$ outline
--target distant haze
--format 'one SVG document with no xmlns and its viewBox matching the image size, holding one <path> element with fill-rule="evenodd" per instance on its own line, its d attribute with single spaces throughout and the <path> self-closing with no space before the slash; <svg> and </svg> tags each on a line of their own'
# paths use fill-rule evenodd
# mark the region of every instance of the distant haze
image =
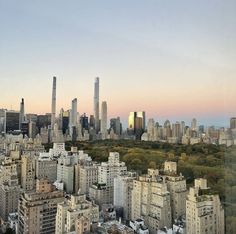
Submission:
<svg viewBox="0 0 236 234">
<path fill-rule="evenodd" d="M 73 98 L 78 98 L 78 112 L 83 113 L 93 114 L 93 83 L 96 76 L 100 76 L 100 102 L 107 100 L 109 118 L 119 116 L 126 125 L 129 111 L 147 111 L 147 118 L 154 118 L 162 124 L 167 118 L 173 121 L 184 120 L 189 124 L 194 116 L 200 124 L 223 126 L 228 126 L 229 118 L 236 115 L 236 13 L 236 0 L 194 1 L 174 1 L 152 0 L 148 1 L 126 0 L 113 1 L 105 0 L 94 1 L 88 0 L 60 1 L 56 0 L 46 1 L 10 1 L 0 2 L 0 108 L 19 109 L 21 97 L 25 97 L 25 108 L 27 113 L 45 113 L 51 111 L 52 76 L 57 76 L 57 114 L 61 108 L 69 109 Z"/>
</svg>

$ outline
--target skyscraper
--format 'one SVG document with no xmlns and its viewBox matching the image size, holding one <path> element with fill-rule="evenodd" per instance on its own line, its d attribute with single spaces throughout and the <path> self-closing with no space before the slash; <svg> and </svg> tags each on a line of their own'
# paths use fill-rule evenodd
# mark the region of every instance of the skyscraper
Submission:
<svg viewBox="0 0 236 234">
<path fill-rule="evenodd" d="M 22 100 L 20 104 L 20 129 L 21 127 L 22 121 L 23 123 L 25 119 L 24 106 L 24 98 L 22 98 Z"/>
<path fill-rule="evenodd" d="M 51 128 L 53 131 L 55 122 L 56 106 L 56 77 L 53 77 L 53 82 L 52 95 L 52 99 L 51 114 Z"/>
<path fill-rule="evenodd" d="M 88 130 L 89 129 L 89 125 L 88 118 L 85 113 L 80 117 L 80 122 L 82 129 Z"/>
<path fill-rule="evenodd" d="M 77 126 L 77 98 L 74 98 L 72 101 L 72 106 L 70 120 L 70 125 L 73 126 Z"/>
<path fill-rule="evenodd" d="M 140 128 L 144 131 L 146 126 L 146 121 L 145 112 L 143 111 L 139 112 L 137 112 L 137 117 L 140 118 L 141 118 L 141 124 Z"/>
<path fill-rule="evenodd" d="M 235 129 L 236 127 L 236 117 L 232 117 L 230 120 L 230 129 Z"/>
<path fill-rule="evenodd" d="M 62 114 L 62 128 L 63 134 L 65 134 L 69 126 L 69 111 L 67 110 L 68 111 L 64 111 Z"/>
<path fill-rule="evenodd" d="M 102 139 L 106 139 L 107 137 L 107 105 L 106 101 L 104 101 L 102 102 L 101 119 L 101 127 Z"/>
<path fill-rule="evenodd" d="M 137 114 L 136 112 L 130 112 L 128 120 L 128 128 L 132 131 L 133 130 L 134 131 L 135 126 L 135 122 Z"/>
<path fill-rule="evenodd" d="M 197 129 L 197 122 L 196 118 L 193 118 L 191 124 L 191 130 L 196 131 Z"/>
<path fill-rule="evenodd" d="M 134 135 L 135 135 L 136 139 L 141 139 L 141 135 L 142 135 L 145 129 L 145 112 L 143 111 L 141 112 L 130 112 L 128 122 L 128 130 L 129 134 Z"/>
<path fill-rule="evenodd" d="M 6 133 L 17 130 L 21 129 L 19 128 L 20 126 L 20 112 L 14 111 L 5 111 L 5 124 L 4 129 Z"/>
<path fill-rule="evenodd" d="M 97 77 L 95 78 L 94 89 L 94 111 L 95 125 L 95 129 L 98 133 L 99 129 L 99 77 Z"/>
<path fill-rule="evenodd" d="M 120 135 L 122 130 L 122 127 L 120 121 L 120 117 L 116 117 L 118 118 L 114 118 L 110 119 L 110 132 L 112 128 L 114 132 L 114 133 L 118 135 Z"/>
</svg>

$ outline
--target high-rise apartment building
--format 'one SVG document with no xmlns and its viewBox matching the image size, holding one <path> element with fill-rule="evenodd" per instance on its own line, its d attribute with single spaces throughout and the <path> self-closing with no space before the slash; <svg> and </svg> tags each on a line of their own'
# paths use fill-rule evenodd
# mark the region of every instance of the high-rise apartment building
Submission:
<svg viewBox="0 0 236 234">
<path fill-rule="evenodd" d="M 181 131 L 181 124 L 179 122 L 175 122 L 177 123 L 173 124 L 172 133 L 172 137 L 176 138 L 177 143 L 179 143 L 182 138 Z"/>
<path fill-rule="evenodd" d="M 51 183 L 55 182 L 57 179 L 57 161 L 52 159 L 48 154 L 42 153 L 38 157 L 35 162 L 36 172 L 36 178 L 39 179 L 46 179 Z"/>
<path fill-rule="evenodd" d="M 101 209 L 104 204 L 112 204 L 113 202 L 113 195 L 114 197 L 113 191 L 113 187 L 108 187 L 106 184 L 102 183 L 96 183 L 98 184 L 93 184 L 89 189 L 89 198 L 95 202 L 99 207 Z"/>
<path fill-rule="evenodd" d="M 132 199 L 132 220 L 140 219 L 142 216 L 145 222 L 148 227 L 151 234 L 157 233 L 157 230 L 165 227 L 170 228 L 172 223 L 171 220 L 171 211 L 170 194 L 167 189 L 167 185 L 164 178 L 160 176 L 158 170 L 148 169 L 148 175 L 141 176 L 133 182 Z"/>
<path fill-rule="evenodd" d="M 74 165 L 69 164 L 65 162 L 58 160 L 57 171 L 57 180 L 63 182 L 65 191 L 68 193 L 73 193 L 74 191 Z"/>
<path fill-rule="evenodd" d="M 131 220 L 132 206 L 132 196 L 133 182 L 136 178 L 136 173 L 132 172 L 129 172 L 125 175 L 119 175 L 114 178 L 114 206 L 118 208 L 122 208 L 123 210 L 123 216 L 124 220 Z"/>
<path fill-rule="evenodd" d="M 56 221 L 56 233 L 59 234 L 69 233 L 70 232 L 75 231 L 77 223 L 77 218 L 81 216 L 87 217 L 89 220 L 89 224 L 98 222 L 99 218 L 99 207 L 91 202 L 87 200 L 85 195 L 71 195 L 71 197 L 63 202 L 58 204 L 57 210 Z"/>
<path fill-rule="evenodd" d="M 23 189 L 27 191 L 29 190 L 33 190 L 35 187 L 35 158 L 34 154 L 28 153 L 30 154 L 25 154 L 21 156 L 21 185 Z"/>
<path fill-rule="evenodd" d="M 185 217 L 186 211 L 186 205 L 185 207 L 186 202 L 187 188 L 186 184 L 186 180 L 183 175 L 178 175 L 177 172 L 177 164 L 176 162 L 172 162 L 166 161 L 164 165 L 164 169 L 165 177 L 164 175 L 167 184 L 167 188 L 170 193 L 170 197 L 172 213 L 172 222 L 177 219 L 184 217 Z"/>
<path fill-rule="evenodd" d="M 166 140 L 170 137 L 172 136 L 172 132 L 171 125 L 169 120 L 167 120 L 164 122 L 163 135 L 164 140 Z"/>
<path fill-rule="evenodd" d="M 36 123 L 32 121 L 30 121 L 29 124 L 29 138 L 34 139 L 36 136 L 37 131 L 36 128 Z"/>
<path fill-rule="evenodd" d="M 102 162 L 98 167 L 98 185 L 95 185 L 90 188 L 90 192 L 89 196 L 94 199 L 99 203 L 97 204 L 101 204 L 101 201 L 98 200 L 101 198 L 104 204 L 113 204 L 114 188 L 114 179 L 116 176 L 126 174 L 127 170 L 127 167 L 126 167 L 124 162 L 120 162 L 119 157 L 119 153 L 115 152 L 110 152 L 108 159 L 108 162 Z M 104 197 L 106 197 L 107 199 L 108 200 L 104 201 Z M 99 195 L 104 194 L 104 196 Z"/>
<path fill-rule="evenodd" d="M 56 220 L 57 204 L 64 201 L 64 192 L 56 190 L 54 186 L 47 181 L 49 180 L 41 179 L 42 180 L 37 180 L 36 185 L 36 190 L 32 191 L 27 191 L 22 194 L 19 200 L 18 211 L 18 217 L 19 225 L 18 223 L 19 234 L 42 234 L 40 233 L 48 234 L 55 233 Z"/>
<path fill-rule="evenodd" d="M 70 126 L 77 126 L 77 98 L 74 98 L 72 101 L 72 105 L 70 119 Z"/>
<path fill-rule="evenodd" d="M 186 207 L 186 233 L 191 234 L 207 234 L 211 233 L 224 234 L 224 211 L 220 201 L 219 195 L 212 194 L 210 190 L 207 186 L 207 179 L 195 179 L 194 187 L 191 187 L 189 192 L 187 196 Z"/>
<path fill-rule="evenodd" d="M 120 162 L 120 157 L 118 152 L 110 152 L 108 159 L 108 162 L 102 162 L 100 166 L 98 166 L 98 183 L 105 184 L 110 187 L 110 186 L 113 187 L 114 185 L 114 178 L 118 175 L 126 174 L 127 170 L 127 167 L 126 167 L 124 162 Z"/>
<path fill-rule="evenodd" d="M 83 165 L 79 164 L 75 165 L 75 192 L 81 191 L 80 192 L 81 194 L 85 194 L 88 195 L 89 193 L 89 189 L 93 184 L 98 182 L 98 165 L 91 163 L 87 163 Z"/>
<path fill-rule="evenodd" d="M 22 98 L 22 100 L 20 104 L 20 127 L 21 129 L 21 125 L 25 120 L 25 111 L 24 102 L 24 98 Z"/>
<path fill-rule="evenodd" d="M 101 114 L 101 129 L 102 139 L 106 139 L 107 137 L 107 104 L 104 100 L 102 103 Z"/>
<path fill-rule="evenodd" d="M 52 94 L 52 98 L 51 113 L 51 129 L 54 129 L 56 111 L 56 77 L 53 77 L 53 81 Z"/>
<path fill-rule="evenodd" d="M 46 127 L 42 127 L 40 130 L 40 135 L 42 139 L 42 143 L 44 144 L 47 144 L 49 141 L 49 133 L 47 128 Z"/>
<path fill-rule="evenodd" d="M 0 173 L 0 203 L 1 201 L 0 208 L 0 216 L 1 220 L 6 221 L 7 221 L 8 216 L 10 213 L 17 212 L 18 206 L 18 201 L 21 191 L 21 187 L 20 189 L 18 174 L 17 170 L 17 166 L 10 158 L 9 160 L 5 160 L 5 164 L 1 166 Z"/>
<path fill-rule="evenodd" d="M 95 128 L 96 132 L 99 132 L 100 127 L 99 114 L 99 77 L 97 77 L 95 78 L 94 89 L 94 114 L 95 124 Z"/>
<path fill-rule="evenodd" d="M 1 203 L 0 208 L 0 217 L 3 221 L 7 221 L 9 213 L 17 212 L 18 206 L 18 201 L 21 191 L 20 186 L 18 183 L 18 179 L 13 179 L 8 182 L 3 184 L 0 184 L 0 199 Z"/>
<path fill-rule="evenodd" d="M 13 158 L 11 157 L 5 157 L 4 162 L 3 160 L 0 166 L 0 183 L 2 183 L 2 184 L 11 180 L 12 176 L 15 177 L 15 175 L 18 179 L 19 184 L 20 182 L 21 164 L 20 160 L 13 160 Z M 18 155 L 16 156 L 19 156 L 18 159 L 20 157 L 18 152 L 17 153 Z M 11 154 L 13 154 L 12 152 Z"/>
<path fill-rule="evenodd" d="M 148 140 L 150 141 L 154 141 L 155 139 L 155 123 L 154 119 L 149 119 L 147 124 L 147 128 Z"/>
</svg>

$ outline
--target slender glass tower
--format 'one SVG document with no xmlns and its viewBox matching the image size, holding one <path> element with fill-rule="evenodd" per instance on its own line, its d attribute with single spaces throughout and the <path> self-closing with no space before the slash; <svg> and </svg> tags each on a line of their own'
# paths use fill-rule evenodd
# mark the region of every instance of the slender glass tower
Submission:
<svg viewBox="0 0 236 234">
<path fill-rule="evenodd" d="M 53 131 L 55 122 L 56 106 L 56 77 L 53 77 L 53 81 L 52 94 L 52 99 L 51 114 L 51 128 Z"/>
<path fill-rule="evenodd" d="M 24 102 L 24 98 L 22 98 L 22 100 L 20 104 L 20 124 L 19 122 L 20 126 L 20 130 L 21 128 L 22 121 L 23 123 L 25 119 Z"/>
<path fill-rule="evenodd" d="M 72 101 L 71 117 L 71 126 L 77 126 L 77 98 L 74 98 Z"/>
<path fill-rule="evenodd" d="M 99 124 L 100 126 L 99 121 L 99 77 L 97 77 L 95 78 L 94 89 L 94 114 L 95 124 L 95 128 L 96 132 L 99 132 L 100 127 Z"/>
</svg>

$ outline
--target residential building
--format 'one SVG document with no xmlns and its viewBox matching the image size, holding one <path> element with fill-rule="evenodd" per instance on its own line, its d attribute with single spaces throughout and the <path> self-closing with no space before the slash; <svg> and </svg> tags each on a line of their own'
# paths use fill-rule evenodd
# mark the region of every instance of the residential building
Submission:
<svg viewBox="0 0 236 234">
<path fill-rule="evenodd" d="M 64 192 L 56 190 L 54 186 L 48 182 L 48 180 L 42 179 L 36 181 L 36 190 L 31 191 L 27 191 L 22 194 L 19 200 L 18 211 L 19 226 L 18 230 L 19 230 L 18 234 L 42 234 L 40 233 L 48 234 L 55 233 L 55 226 L 57 208 L 57 204 L 64 201 Z"/>
<path fill-rule="evenodd" d="M 140 219 L 142 216 L 151 234 L 156 233 L 158 229 L 162 228 L 166 226 L 166 227 L 170 228 L 172 223 L 171 220 L 171 211 L 170 194 L 167 189 L 167 185 L 164 177 L 159 176 L 158 170 L 149 169 L 147 175 L 140 176 L 139 178 L 133 181 L 132 200 L 132 220 Z"/>
<path fill-rule="evenodd" d="M 56 233 L 59 234 L 63 234 L 69 232 L 75 231 L 76 227 L 76 225 L 78 229 L 78 222 L 77 218 L 81 216 L 87 217 L 89 219 L 89 223 L 95 223 L 99 221 L 99 210 L 98 206 L 87 200 L 85 195 L 72 195 L 67 199 L 63 202 L 58 204 L 56 219 Z"/>
<path fill-rule="evenodd" d="M 191 187 L 187 196 L 186 207 L 186 233 L 191 234 L 204 234 L 211 233 L 224 234 L 224 211 L 220 201 L 219 195 L 211 192 L 210 188 L 207 187 L 207 180 L 202 178 L 198 179 L 195 179 L 194 187 Z"/>
<path fill-rule="evenodd" d="M 18 180 L 16 170 L 15 171 L 15 172 L 11 174 L 10 179 L 7 181 L 1 182 L 0 185 L 0 202 L 1 200 L 0 209 L 0 217 L 2 221 L 7 221 L 8 219 L 8 215 L 11 213 L 17 212 L 18 206 L 18 200 L 20 196 L 21 190 Z"/>
<path fill-rule="evenodd" d="M 39 157 L 37 158 L 35 162 L 36 170 L 36 178 L 39 179 L 48 179 L 49 182 L 52 183 L 56 181 L 57 179 L 57 162 L 56 160 L 51 158 L 48 153 L 40 153 Z"/>
<path fill-rule="evenodd" d="M 29 190 L 33 190 L 35 187 L 35 156 L 33 152 L 31 153 L 30 151 L 30 153 L 22 155 L 21 158 L 21 185 L 23 189 L 27 191 Z"/>
<path fill-rule="evenodd" d="M 133 182 L 135 178 L 136 180 L 136 173 L 132 172 L 129 172 L 125 175 L 119 175 L 114 178 L 114 206 L 118 208 L 122 208 L 123 210 L 123 216 L 124 220 L 131 220 L 132 204 L 132 196 Z"/>
</svg>

